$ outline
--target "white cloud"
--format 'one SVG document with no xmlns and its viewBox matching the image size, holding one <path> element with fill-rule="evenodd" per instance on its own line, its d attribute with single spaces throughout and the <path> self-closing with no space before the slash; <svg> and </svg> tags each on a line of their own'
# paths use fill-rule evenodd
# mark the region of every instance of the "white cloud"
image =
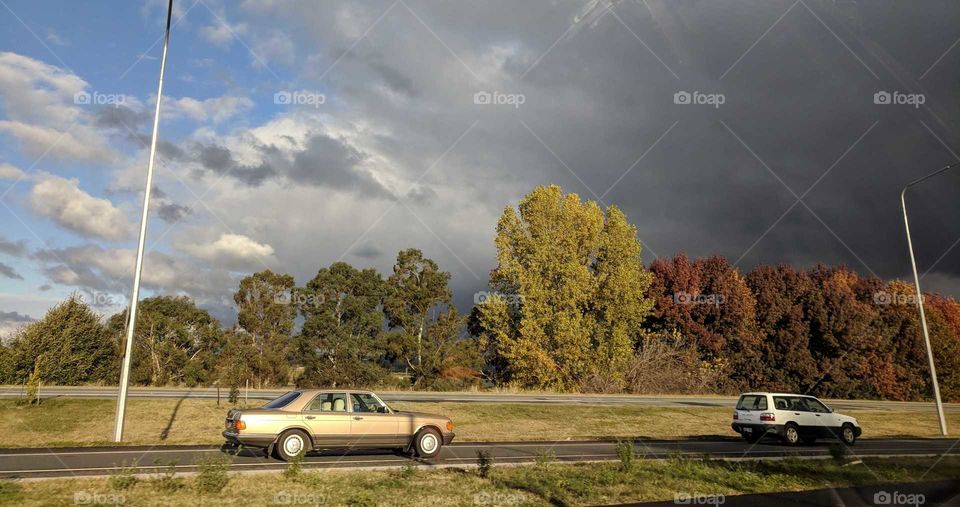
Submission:
<svg viewBox="0 0 960 507">
<path fill-rule="evenodd" d="M 52 175 L 44 175 L 32 189 L 29 199 L 32 209 L 39 214 L 51 218 L 60 225 L 81 234 L 111 240 L 121 240 L 129 238 L 132 232 L 132 227 L 125 215 L 108 200 L 94 197 L 80 189 L 78 179 L 68 179 Z"/>
<path fill-rule="evenodd" d="M 179 249 L 201 259 L 222 265 L 229 268 L 253 267 L 254 269 L 265 268 L 265 264 L 273 261 L 274 248 L 267 244 L 261 244 L 246 236 L 240 234 L 224 233 L 214 241 L 206 243 L 179 241 L 175 246 Z"/>
<path fill-rule="evenodd" d="M 32 157 L 36 158 L 47 157 L 60 160 L 77 160 L 91 162 L 107 162 L 113 159 L 111 152 L 94 136 L 90 136 L 92 132 L 82 127 L 64 131 L 58 129 L 15 121 L 0 120 L 0 131 L 6 131 L 19 140 L 25 152 Z"/>
<path fill-rule="evenodd" d="M 217 123 L 253 108 L 253 100 L 246 97 L 234 96 L 223 96 L 203 100 L 199 100 L 189 97 L 164 99 L 163 114 L 168 117 L 187 117 L 198 122 L 205 122 L 210 121 Z"/>
<path fill-rule="evenodd" d="M 231 25 L 221 19 L 214 19 L 214 23 L 200 27 L 200 35 L 206 40 L 212 44 L 222 47 L 227 45 L 234 40 L 235 36 L 238 36 L 246 32 L 246 24 L 242 23 Z"/>
<path fill-rule="evenodd" d="M 0 179 L 9 180 L 18 180 L 23 178 L 26 176 L 24 172 L 18 168 L 10 164 L 6 163 L 0 163 Z"/>
</svg>

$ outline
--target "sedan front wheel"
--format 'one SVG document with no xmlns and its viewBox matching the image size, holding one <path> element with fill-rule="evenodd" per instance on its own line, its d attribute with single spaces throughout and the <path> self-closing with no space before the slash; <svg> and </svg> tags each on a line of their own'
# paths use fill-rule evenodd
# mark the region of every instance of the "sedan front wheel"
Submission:
<svg viewBox="0 0 960 507">
<path fill-rule="evenodd" d="M 418 455 L 422 458 L 431 458 L 435 456 L 439 453 L 442 446 L 442 441 L 439 432 L 431 428 L 427 428 L 420 431 L 415 438 L 414 444 Z"/>
</svg>

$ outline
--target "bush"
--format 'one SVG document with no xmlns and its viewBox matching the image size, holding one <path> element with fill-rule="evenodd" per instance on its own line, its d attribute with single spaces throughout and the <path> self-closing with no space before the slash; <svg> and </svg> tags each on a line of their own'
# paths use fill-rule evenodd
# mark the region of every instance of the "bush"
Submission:
<svg viewBox="0 0 960 507">
<path fill-rule="evenodd" d="M 551 449 L 547 449 L 538 451 L 535 460 L 535 465 L 542 468 L 547 466 L 552 463 L 556 461 L 557 457 L 555 452 Z"/>
<path fill-rule="evenodd" d="M 108 482 L 110 487 L 115 490 L 128 490 L 139 482 L 139 479 L 134 475 L 136 470 L 135 467 L 128 467 L 124 466 L 109 478 Z"/>
<path fill-rule="evenodd" d="M 183 488 L 184 484 L 182 479 L 175 477 L 176 473 L 176 468 L 177 461 L 174 460 L 169 462 L 162 476 L 151 481 L 151 484 L 156 491 L 167 494 L 175 492 Z M 154 463 L 159 466 L 160 464 L 159 460 Z"/>
<path fill-rule="evenodd" d="M 633 441 L 618 441 L 616 445 L 616 451 L 620 464 L 621 471 L 628 472 L 633 468 L 636 458 L 636 457 Z"/>
<path fill-rule="evenodd" d="M 198 470 L 195 480 L 195 485 L 198 491 L 202 494 L 212 494 L 221 492 L 226 486 L 229 481 L 229 477 L 227 473 L 230 463 L 225 457 L 214 457 L 197 462 Z"/>
<path fill-rule="evenodd" d="M 302 471 L 302 456 L 298 456 L 288 461 L 287 466 L 283 473 L 285 477 L 291 480 L 295 480 L 301 475 Z"/>
<path fill-rule="evenodd" d="M 477 450 L 477 465 L 478 473 L 481 478 L 486 478 L 488 477 L 493 465 L 493 459 L 489 452 L 485 450 Z"/>
</svg>

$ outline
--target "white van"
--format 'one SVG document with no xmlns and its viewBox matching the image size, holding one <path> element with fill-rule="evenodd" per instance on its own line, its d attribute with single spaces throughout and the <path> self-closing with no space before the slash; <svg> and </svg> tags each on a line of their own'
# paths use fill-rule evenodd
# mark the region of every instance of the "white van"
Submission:
<svg viewBox="0 0 960 507">
<path fill-rule="evenodd" d="M 815 397 L 795 394 L 781 393 L 754 392 L 741 394 L 733 414 L 732 429 L 750 442 L 755 442 L 765 435 L 775 435 L 788 445 L 795 445 L 800 442 L 813 443 L 819 438 L 838 438 L 848 445 L 853 445 L 862 432 L 855 418 L 837 413 Z"/>
</svg>

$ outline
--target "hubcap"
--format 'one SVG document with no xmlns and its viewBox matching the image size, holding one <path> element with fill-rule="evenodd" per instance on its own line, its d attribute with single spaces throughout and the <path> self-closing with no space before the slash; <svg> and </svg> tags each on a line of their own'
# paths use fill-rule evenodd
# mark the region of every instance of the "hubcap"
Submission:
<svg viewBox="0 0 960 507">
<path fill-rule="evenodd" d="M 794 443 L 798 440 L 798 435 L 797 431 L 793 428 L 792 427 L 787 429 L 787 438 L 789 442 Z"/>
<path fill-rule="evenodd" d="M 303 442 L 301 438 L 297 435 L 293 435 L 284 440 L 284 451 L 289 455 L 293 456 L 299 454 L 303 447 Z"/>
<path fill-rule="evenodd" d="M 849 442 L 853 440 L 853 431 L 849 428 L 844 428 L 843 434 L 844 438 L 845 441 Z"/>
<path fill-rule="evenodd" d="M 427 433 L 422 437 L 421 442 L 421 447 L 425 453 L 432 453 L 437 449 L 438 442 L 435 436 L 431 433 Z"/>
</svg>

